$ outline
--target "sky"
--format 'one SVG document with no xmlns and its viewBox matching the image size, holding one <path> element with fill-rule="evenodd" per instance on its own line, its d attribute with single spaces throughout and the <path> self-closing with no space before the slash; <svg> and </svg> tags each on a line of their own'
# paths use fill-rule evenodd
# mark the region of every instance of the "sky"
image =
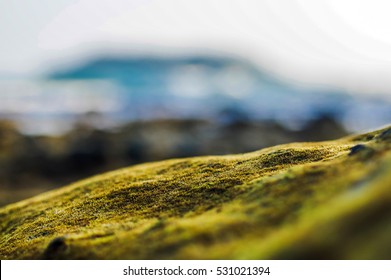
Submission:
<svg viewBox="0 0 391 280">
<path fill-rule="evenodd" d="M 243 57 L 278 76 L 305 86 L 329 86 L 364 94 L 391 94 L 391 48 L 391 18 L 389 14 L 391 3 L 385 0 L 278 0 L 88 0 L 39 0 L 0 1 L 0 76 L 35 75 L 56 67 L 93 56 L 97 53 L 106 51 L 119 53 L 167 55 L 185 55 L 199 52 Z"/>
</svg>

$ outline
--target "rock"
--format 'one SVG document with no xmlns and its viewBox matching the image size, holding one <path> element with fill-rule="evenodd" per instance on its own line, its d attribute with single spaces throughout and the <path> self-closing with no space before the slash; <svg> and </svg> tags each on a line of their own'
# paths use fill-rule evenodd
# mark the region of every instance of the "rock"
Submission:
<svg viewBox="0 0 391 280">
<path fill-rule="evenodd" d="M 358 144 L 358 145 L 353 146 L 350 150 L 349 156 L 358 155 L 359 155 L 362 160 L 366 160 L 370 158 L 374 154 L 374 150 L 371 148 L 367 146 L 362 144 Z"/>
<path fill-rule="evenodd" d="M 66 251 L 66 238 L 62 236 L 61 237 L 57 237 L 52 240 L 48 245 L 46 249 L 43 254 L 44 258 L 47 259 L 55 259 L 56 254 L 57 255 L 61 255 L 61 254 L 65 249 Z"/>
<path fill-rule="evenodd" d="M 382 140 L 391 140 L 391 129 L 387 129 L 387 130 L 382 131 L 377 137 Z"/>
<path fill-rule="evenodd" d="M 359 136 L 353 136 L 334 141 L 314 143 L 296 143 L 267 148 L 247 154 L 176 159 L 139 165 L 95 176 L 62 188 L 16 203 L 0 208 L 0 259 L 281 259 L 391 259 L 391 230 L 389 226 L 391 218 L 391 144 L 384 135 L 389 128 Z M 371 150 L 371 155 L 364 162 L 360 153 Z"/>
</svg>

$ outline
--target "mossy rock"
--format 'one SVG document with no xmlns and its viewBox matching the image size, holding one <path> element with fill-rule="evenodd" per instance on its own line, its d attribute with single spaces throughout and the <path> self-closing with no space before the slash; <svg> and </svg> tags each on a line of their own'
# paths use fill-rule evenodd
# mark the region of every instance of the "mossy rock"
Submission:
<svg viewBox="0 0 391 280">
<path fill-rule="evenodd" d="M 139 165 L 96 176 L 50 192 L 0 208 L 1 234 L 0 259 L 351 259 L 391 259 L 391 150 L 390 127 L 382 130 L 332 141 L 315 143 L 296 143 L 268 148 L 248 154 L 177 159 Z"/>
</svg>

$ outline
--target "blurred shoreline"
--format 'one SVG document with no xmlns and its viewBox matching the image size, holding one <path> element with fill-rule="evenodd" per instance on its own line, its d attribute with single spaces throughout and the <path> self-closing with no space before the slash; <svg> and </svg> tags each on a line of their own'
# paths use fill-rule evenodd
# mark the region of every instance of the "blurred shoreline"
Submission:
<svg viewBox="0 0 391 280">
<path fill-rule="evenodd" d="M 334 120 L 325 116 L 310 123 L 302 129 L 295 131 L 287 129 L 275 122 L 242 120 L 238 119 L 229 123 L 193 119 L 181 120 L 154 120 L 130 122 L 113 130 L 97 129 L 81 118 L 73 129 L 61 136 L 43 136 L 25 135 L 19 132 L 15 124 L 10 121 L 0 121 L 0 189 L 1 195 L 0 206 L 37 194 L 41 192 L 65 185 L 92 175 L 140 163 L 175 158 L 179 158 L 206 155 L 219 155 L 249 152 L 270 146 L 292 142 L 315 141 L 334 139 L 348 134 L 344 128 Z"/>
</svg>

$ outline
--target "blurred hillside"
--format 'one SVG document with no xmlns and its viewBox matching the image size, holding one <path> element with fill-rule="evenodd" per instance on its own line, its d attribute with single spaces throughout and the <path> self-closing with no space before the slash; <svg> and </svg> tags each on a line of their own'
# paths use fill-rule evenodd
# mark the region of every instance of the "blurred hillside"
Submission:
<svg viewBox="0 0 391 280">
<path fill-rule="evenodd" d="M 228 109 L 239 111 L 252 120 L 273 120 L 279 122 L 284 126 L 297 128 L 325 114 L 332 116 L 344 125 L 349 130 L 369 129 L 373 127 L 387 124 L 391 119 L 391 103 L 385 104 L 383 100 L 377 100 L 349 95 L 343 92 L 329 89 L 319 89 L 301 87 L 281 80 L 249 62 L 238 58 L 226 57 L 197 56 L 180 58 L 146 57 L 125 58 L 108 56 L 89 61 L 81 65 L 55 71 L 49 75 L 50 80 L 73 81 L 109 81 L 115 85 L 117 95 L 111 92 L 112 96 L 121 96 L 122 107 L 118 109 L 116 118 L 124 119 L 179 118 L 215 119 L 220 112 Z"/>
<path fill-rule="evenodd" d="M 88 112 L 94 112 L 102 115 L 102 119 L 92 125 L 100 129 L 112 128 L 134 120 L 169 119 L 196 119 L 229 122 L 238 117 L 254 121 L 270 121 L 277 122 L 289 129 L 300 129 L 308 123 L 325 115 L 331 116 L 349 131 L 361 131 L 384 125 L 391 121 L 391 104 L 384 100 L 364 97 L 319 87 L 314 89 L 285 82 L 258 68 L 249 62 L 237 58 L 225 57 L 197 56 L 178 58 L 148 57 L 119 57 L 103 56 L 79 64 L 55 69 L 44 78 L 38 80 L 18 81 L 0 81 L 0 92 L 2 100 L 0 107 L 0 117 L 14 120 L 23 133 L 32 134 L 61 134 L 70 130 L 79 119 Z M 221 114 L 228 111 L 234 114 Z"/>
</svg>

